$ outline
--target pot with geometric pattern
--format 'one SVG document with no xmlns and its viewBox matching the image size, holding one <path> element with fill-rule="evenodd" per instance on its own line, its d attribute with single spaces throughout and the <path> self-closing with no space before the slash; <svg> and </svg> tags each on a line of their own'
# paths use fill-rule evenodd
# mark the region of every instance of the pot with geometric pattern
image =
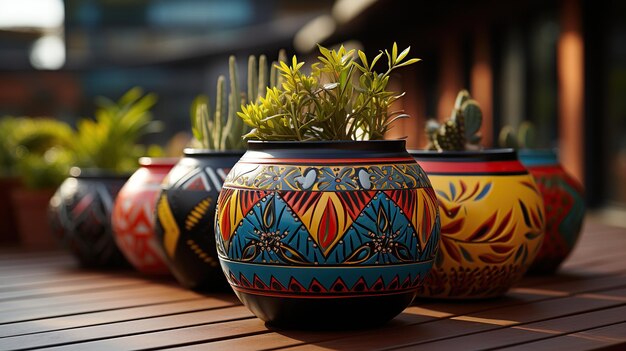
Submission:
<svg viewBox="0 0 626 351">
<path fill-rule="evenodd" d="M 122 266 L 127 266 L 127 262 L 115 243 L 111 225 L 111 215 L 114 202 L 118 192 L 129 178 L 129 174 L 121 175 L 112 173 L 102 169 L 82 169 L 75 167 L 70 170 L 70 176 L 60 186 L 50 200 L 49 211 L 50 224 L 55 235 L 60 238 L 62 243 L 78 260 L 82 266 L 96 268 Z"/>
<path fill-rule="evenodd" d="M 528 274 L 550 274 L 555 272 L 572 251 L 578 240 L 581 230 L 585 212 L 584 192 L 581 184 L 565 171 L 558 161 L 557 153 L 552 150 L 519 150 L 520 160 L 528 169 L 535 180 L 543 197 L 546 215 L 546 226 L 544 242 L 530 269 Z"/>
<path fill-rule="evenodd" d="M 334 328 L 350 328 L 382 324 L 395 317 L 411 303 L 419 286 L 430 269 L 439 245 L 439 217 L 435 194 L 425 173 L 408 153 L 403 140 L 382 140 L 378 141 L 248 141 L 248 150 L 227 176 L 218 203 L 215 228 L 218 255 L 223 271 L 237 296 L 256 316 L 273 325 L 321 329 Z"/>
<path fill-rule="evenodd" d="M 441 247 L 433 268 L 417 296 L 454 299 L 487 298 L 503 295 L 514 284 L 520 280 L 539 251 L 543 240 L 545 218 L 543 201 L 533 178 L 519 161 L 513 148 L 475 151 L 409 151 L 427 172 L 437 195 L 441 218 Z"/>
<path fill-rule="evenodd" d="M 163 181 L 156 205 L 155 220 L 155 230 L 158 246 L 171 272 L 182 286 L 190 289 L 201 290 L 214 290 L 227 289 L 228 285 L 220 269 L 215 248 L 214 220 L 216 201 L 227 173 L 242 155 L 244 151 L 215 151 L 189 148 L 184 150 L 184 155 L 169 172 Z"/>
<path fill-rule="evenodd" d="M 170 273 L 161 251 L 158 246 L 154 231 L 154 214 L 157 198 L 161 190 L 161 183 L 168 173 L 179 159 L 162 157 L 140 157 L 139 162 L 139 168 L 132 175 L 120 190 L 115 201 L 111 218 L 114 235 L 117 245 L 129 262 L 139 271 L 146 274 L 165 275 Z"/>
</svg>

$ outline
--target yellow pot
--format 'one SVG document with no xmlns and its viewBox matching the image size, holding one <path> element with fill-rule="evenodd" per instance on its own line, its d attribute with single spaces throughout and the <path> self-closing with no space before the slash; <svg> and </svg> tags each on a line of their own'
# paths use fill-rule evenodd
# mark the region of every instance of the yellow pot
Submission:
<svg viewBox="0 0 626 351">
<path fill-rule="evenodd" d="M 472 152 L 447 152 L 411 151 L 413 156 L 428 174 L 438 199 L 441 219 L 441 239 L 440 250 L 433 268 L 419 292 L 420 296 L 442 298 L 484 298 L 500 296 L 521 279 L 540 249 L 544 236 L 545 218 L 543 201 L 533 178 L 518 160 L 516 152 L 510 148 Z"/>
</svg>

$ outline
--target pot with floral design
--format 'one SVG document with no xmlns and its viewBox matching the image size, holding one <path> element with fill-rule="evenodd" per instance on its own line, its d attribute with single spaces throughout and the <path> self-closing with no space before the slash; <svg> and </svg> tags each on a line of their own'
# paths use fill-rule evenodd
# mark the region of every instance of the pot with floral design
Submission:
<svg viewBox="0 0 626 351">
<path fill-rule="evenodd" d="M 50 200 L 49 211 L 50 223 L 55 234 L 60 237 L 62 243 L 78 260 L 81 265 L 87 267 L 102 267 L 125 266 L 127 262 L 115 243 L 111 226 L 111 215 L 114 202 L 118 192 L 130 176 L 111 173 L 100 169 L 81 169 L 75 167 L 71 169 L 70 176 L 60 186 Z"/>
<path fill-rule="evenodd" d="M 184 155 L 171 170 L 165 178 L 156 204 L 155 223 L 155 231 L 159 248 L 169 268 L 180 284 L 190 289 L 205 290 L 227 289 L 228 285 L 219 266 L 215 245 L 215 236 L 213 226 L 217 199 L 225 177 L 236 162 L 243 155 L 243 151 L 215 151 L 188 148 L 184 150 Z"/>
<path fill-rule="evenodd" d="M 441 218 L 441 247 L 433 269 L 420 289 L 419 296 L 442 298 L 484 298 L 500 296 L 522 278 L 540 249 L 544 234 L 545 219 L 543 201 L 533 178 L 519 161 L 513 148 L 477 151 L 409 151 L 427 172 L 437 195 Z"/>
<path fill-rule="evenodd" d="M 345 328 L 383 323 L 393 318 L 409 305 L 432 264 L 439 245 L 439 216 L 434 192 L 426 175 L 406 151 L 404 140 L 389 141 L 297 142 L 249 141 L 247 152 L 229 173 L 219 198 L 216 219 L 216 240 L 220 263 L 231 286 L 242 302 L 261 319 L 276 325 L 322 328 L 337 326 Z"/>
<path fill-rule="evenodd" d="M 148 274 L 169 274 L 169 270 L 160 250 L 154 232 L 154 211 L 163 180 L 179 159 L 175 158 L 165 158 L 143 157 L 139 159 L 140 168 L 136 170 L 120 190 L 115 201 L 111 219 L 116 242 L 119 248 L 127 259 L 138 271 Z"/>
<path fill-rule="evenodd" d="M 555 272 L 572 251 L 579 237 L 585 213 L 585 205 L 582 185 L 564 170 L 558 161 L 557 153 L 552 150 L 519 150 L 520 162 L 526 166 L 533 177 L 543 197 L 546 216 L 546 226 L 544 242 L 538 254 L 529 270 L 529 273 L 540 274 L 549 274 Z"/>
</svg>

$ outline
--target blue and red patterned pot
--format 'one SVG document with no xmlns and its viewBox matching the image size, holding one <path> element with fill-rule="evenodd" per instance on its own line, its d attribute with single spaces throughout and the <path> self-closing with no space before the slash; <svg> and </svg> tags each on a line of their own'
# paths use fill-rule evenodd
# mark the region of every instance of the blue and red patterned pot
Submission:
<svg viewBox="0 0 626 351">
<path fill-rule="evenodd" d="M 182 286 L 190 289 L 205 290 L 228 289 L 228 284 L 220 269 L 215 248 L 215 236 L 213 227 L 217 198 L 226 175 L 242 155 L 244 151 L 215 151 L 191 149 L 185 149 L 184 154 L 163 180 L 162 188 L 157 201 L 155 219 L 155 230 L 158 246 L 171 272 Z"/>
<path fill-rule="evenodd" d="M 404 140 L 387 141 L 311 142 L 248 142 L 249 149 L 228 175 L 219 198 L 216 219 L 217 250 L 222 268 L 237 296 L 258 317 L 270 323 L 289 327 L 326 328 L 338 327 L 349 328 L 383 323 L 393 318 L 411 303 L 419 286 L 431 268 L 439 243 L 439 216 L 435 194 L 425 173 L 406 151 Z"/>
<path fill-rule="evenodd" d="M 49 211 L 50 223 L 55 234 L 61 238 L 62 243 L 78 260 L 81 265 L 87 267 L 103 267 L 124 266 L 128 264 L 119 250 L 115 242 L 111 225 L 111 215 L 114 202 L 118 192 L 128 179 L 130 175 L 120 175 L 97 169 L 86 169 L 72 168 L 71 175 L 60 186 L 50 200 Z"/>
<path fill-rule="evenodd" d="M 552 150 L 521 150 L 519 153 L 521 162 L 526 166 L 533 177 L 543 197 L 546 215 L 546 226 L 544 242 L 529 270 L 529 274 L 547 274 L 554 273 L 565 259 L 569 256 L 579 238 L 585 213 L 585 205 L 582 185 L 565 171 L 560 164 L 556 153 Z"/>
</svg>

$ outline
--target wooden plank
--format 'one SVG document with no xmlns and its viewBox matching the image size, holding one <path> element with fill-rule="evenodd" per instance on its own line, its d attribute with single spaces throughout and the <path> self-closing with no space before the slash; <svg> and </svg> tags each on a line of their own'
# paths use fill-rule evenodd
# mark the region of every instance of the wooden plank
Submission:
<svg viewBox="0 0 626 351">
<path fill-rule="evenodd" d="M 615 350 L 622 350 L 626 349 L 626 322 L 620 323 L 570 334 L 550 338 L 537 341 L 504 348 L 501 349 L 504 351 L 523 351 L 527 350 L 540 351 L 565 350 L 571 351 L 604 350 L 614 349 Z"/>
<path fill-rule="evenodd" d="M 373 330 L 362 336 L 338 339 L 313 345 L 302 344 L 292 348 L 296 350 L 311 350 L 334 349 L 358 350 L 365 344 L 371 349 L 384 348 L 386 343 L 379 340 L 393 340 L 394 345 L 399 346 L 405 345 L 412 347 L 419 343 L 451 338 L 499 328 L 564 316 L 614 306 L 619 306 L 620 302 L 574 297 L 560 298 L 545 300 L 514 306 L 508 306 L 496 309 L 443 319 L 436 320 L 407 328 L 395 328 L 391 337 L 389 332 L 383 332 L 379 330 Z M 525 333 L 521 331 L 513 331 L 511 337 L 519 338 Z M 452 348 L 447 343 L 448 350 Z M 465 345 L 461 343 L 457 345 Z"/>
<path fill-rule="evenodd" d="M 443 350 L 449 349 L 455 345 L 463 345 L 469 349 L 483 349 L 500 348 L 512 345 L 525 343 L 571 333 L 618 323 L 623 322 L 626 315 L 626 306 L 623 305 L 616 308 L 609 308 L 558 318 L 551 319 L 543 321 L 513 326 L 510 328 L 499 328 L 486 332 L 446 339 L 430 343 L 426 343 L 418 345 L 412 345 L 409 347 L 416 349 Z"/>
<path fill-rule="evenodd" d="M 55 256 L 51 257 L 45 257 L 33 258 L 29 260 L 25 260 L 4 262 L 0 265 L 0 275 L 9 272 L 11 273 L 19 271 L 24 271 L 38 269 L 45 267 L 63 267 L 68 266 L 77 265 L 76 261 L 72 258 L 67 256 Z"/>
<path fill-rule="evenodd" d="M 260 333 L 267 332 L 268 329 L 261 320 L 254 318 L 218 323 L 212 323 L 204 325 L 182 328 L 178 328 L 162 331 L 127 336 L 116 338 L 105 339 L 82 343 L 66 345 L 55 347 L 47 348 L 48 351 L 57 350 L 69 351 L 73 350 L 80 351 L 88 350 L 93 351 L 97 351 L 101 350 L 106 351 L 114 350 L 119 351 L 131 350 L 164 348 L 196 343 L 240 337 Z"/>
<path fill-rule="evenodd" d="M 65 299 L 59 301 L 57 296 L 54 305 L 46 305 L 53 298 L 39 299 L 36 305 L 32 305 L 32 300 L 28 303 L 4 312 L 0 313 L 0 323 L 20 322 L 29 320 L 47 318 L 76 314 L 150 305 L 160 303 L 189 300 L 197 298 L 199 294 L 177 288 L 148 286 L 137 288 L 114 291 L 107 291 L 100 293 L 78 295 Z"/>
<path fill-rule="evenodd" d="M 263 348 L 290 346 L 302 339 L 299 334 L 290 335 L 297 332 L 285 332 L 266 334 L 248 337 L 250 343 L 256 347 Z M 430 310 L 420 312 L 445 317 L 445 313 L 456 312 L 465 312 L 468 305 L 472 307 L 472 303 L 447 303 L 433 303 L 425 304 Z M 508 306 L 513 303 L 519 302 L 523 302 L 523 294 L 520 294 L 518 302 L 515 298 L 507 297 L 503 299 L 481 301 L 473 304 L 475 308 L 484 309 L 494 308 L 498 306 Z M 363 344 L 357 342 L 364 337 L 361 335 L 341 341 L 344 336 L 333 333 L 334 337 L 339 339 L 340 344 L 336 344 L 337 341 L 332 341 L 332 348 L 344 348 L 356 341 L 359 349 Z M 209 345 L 190 346 L 187 348 L 199 348 L 211 346 L 209 348 L 228 349 L 239 345 L 240 341 L 236 339 L 234 340 L 225 340 L 221 341 L 216 345 L 212 343 Z M 316 342 L 325 340 L 329 338 L 328 334 L 315 334 L 315 337 L 307 333 L 307 342 Z M 378 335 L 373 339 L 380 338 L 388 341 L 390 336 L 386 331 L 383 335 Z M 467 325 L 463 325 L 459 330 L 469 331 Z M 583 287 L 592 290 L 597 289 L 593 285 Z M 479 325 L 475 325 L 473 330 L 482 330 Z M 406 329 L 401 329 L 400 334 L 407 334 Z M 572 301 L 566 301 L 564 305 L 570 305 Z M 448 312 L 441 312 L 443 308 L 447 308 Z M 368 340 L 367 345 L 372 346 L 371 340 Z M 529 299 L 537 299 L 539 296 L 533 296 Z M 453 324 L 459 324 L 454 321 Z M 467 323 L 466 320 L 461 322 Z M 415 308 L 423 308 L 418 306 Z M 453 306 L 451 311 L 450 306 Z M 430 335 L 437 335 L 432 333 Z"/>
<path fill-rule="evenodd" d="M 550 291 L 559 291 L 572 294 L 586 292 L 590 292 L 604 290 L 612 288 L 626 287 L 626 275 L 621 275 L 617 276 L 601 277 L 591 279 L 589 278 L 576 279 L 569 281 L 546 284 L 542 284 L 539 288 Z"/>
<path fill-rule="evenodd" d="M 73 295 L 87 293 L 104 289 L 112 289 L 123 288 L 141 285 L 145 285 L 147 281 L 143 279 L 133 278 L 117 277 L 113 279 L 95 279 L 66 282 L 64 284 L 44 285 L 38 285 L 34 287 L 9 291 L 0 291 L 0 302 L 15 300 L 24 300 L 52 296 L 72 294 Z"/>
<path fill-rule="evenodd" d="M 134 307 L 66 316 L 32 320 L 23 322 L 4 324 L 0 325 L 0 337 L 14 336 L 73 328 L 77 328 L 99 324 L 104 324 L 155 317 L 206 310 L 211 309 L 239 305 L 239 301 L 233 294 L 212 294 L 211 297 L 199 297 L 183 301 L 161 303 L 138 307 Z"/>
<path fill-rule="evenodd" d="M 147 291 L 151 289 L 168 289 L 174 291 L 179 291 L 174 285 L 169 285 L 146 282 L 142 284 L 126 286 L 117 286 L 106 289 L 101 289 L 94 291 L 78 291 L 71 294 L 45 296 L 29 298 L 22 300 L 18 300 L 0 301 L 0 312 L 5 311 L 20 310 L 29 308 L 46 307 L 71 303 L 76 304 L 82 301 L 91 301 L 95 299 L 105 299 L 117 296 L 121 294 L 125 295 L 134 294 L 143 290 Z"/>
<path fill-rule="evenodd" d="M 115 274 L 104 272 L 74 271 L 72 272 L 56 272 L 56 274 L 50 274 L 40 275 L 35 280 L 32 276 L 27 279 L 24 278 L 11 280 L 4 277 L 0 278 L 1 282 L 0 291 L 12 291 L 23 290 L 40 287 L 77 283 L 81 281 L 115 279 L 118 277 L 123 277 L 128 278 L 137 276 L 132 274 Z"/>
<path fill-rule="evenodd" d="M 96 340 L 121 337 L 196 326 L 255 317 L 245 306 L 233 306 L 223 308 L 158 317 L 114 323 L 101 324 L 87 327 L 75 328 L 11 337 L 3 338 L 0 346 L 0 350 L 8 350 L 26 348 L 37 348 L 89 342 Z"/>
<path fill-rule="evenodd" d="M 69 255 L 67 252 L 59 250 L 42 250 L 30 251 L 17 247 L 14 247 L 6 249 L 0 249 L 0 265 L 9 264 L 14 261 L 21 262 L 28 261 L 32 259 L 48 258 L 61 257 L 59 256 L 68 257 Z"/>
</svg>

